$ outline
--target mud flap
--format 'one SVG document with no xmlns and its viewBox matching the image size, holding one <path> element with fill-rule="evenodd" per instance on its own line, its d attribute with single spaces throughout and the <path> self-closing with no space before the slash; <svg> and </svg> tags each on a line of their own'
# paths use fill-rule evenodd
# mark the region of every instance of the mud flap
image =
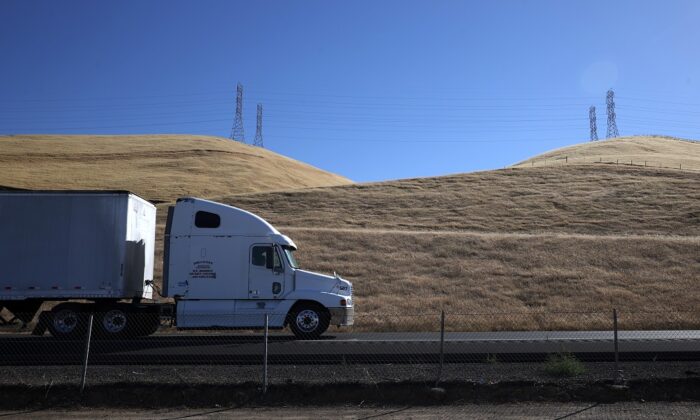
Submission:
<svg viewBox="0 0 700 420">
<path fill-rule="evenodd" d="M 51 322 L 51 311 L 42 311 L 38 318 L 38 320 L 33 330 L 32 331 L 32 335 L 39 336 L 43 336 L 46 331 L 48 327 L 48 323 Z"/>
</svg>

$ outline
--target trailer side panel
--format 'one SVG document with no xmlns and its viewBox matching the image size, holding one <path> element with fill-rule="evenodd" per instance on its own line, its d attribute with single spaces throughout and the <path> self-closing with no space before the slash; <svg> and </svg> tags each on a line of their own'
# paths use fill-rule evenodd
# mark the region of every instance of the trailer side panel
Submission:
<svg viewBox="0 0 700 420">
<path fill-rule="evenodd" d="M 0 301 L 34 298 L 121 298 L 142 297 L 144 292 L 143 283 L 144 276 L 152 274 L 155 227 L 155 207 L 126 192 L 57 192 L 0 192 L 0 224 L 2 231 L 0 238 Z M 142 266 L 138 269 L 139 258 Z M 141 282 L 136 281 L 140 274 Z"/>
</svg>

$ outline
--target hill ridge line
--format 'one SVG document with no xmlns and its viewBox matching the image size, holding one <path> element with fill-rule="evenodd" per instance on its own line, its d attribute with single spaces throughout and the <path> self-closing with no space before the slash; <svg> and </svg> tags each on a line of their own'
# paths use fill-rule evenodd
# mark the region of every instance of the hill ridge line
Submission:
<svg viewBox="0 0 700 420">
<path fill-rule="evenodd" d="M 185 196 L 213 197 L 232 194 L 293 190 L 299 188 L 351 184 L 351 180 L 267 149 L 212 136 L 164 135 L 146 136 L 75 136 L 71 135 L 0 137 L 0 184 L 23 189 L 65 189 L 98 190 L 113 189 L 128 190 L 150 201 L 162 202 Z"/>
</svg>

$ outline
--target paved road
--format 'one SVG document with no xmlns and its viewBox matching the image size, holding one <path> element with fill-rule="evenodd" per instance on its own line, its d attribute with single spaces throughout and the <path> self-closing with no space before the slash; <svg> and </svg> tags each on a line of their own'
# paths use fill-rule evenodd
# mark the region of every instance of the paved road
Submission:
<svg viewBox="0 0 700 420">
<path fill-rule="evenodd" d="M 189 408 L 143 409 L 93 408 L 87 407 L 72 409 L 40 409 L 13 411 L 0 411 L 0 417 L 44 419 L 70 419 L 120 418 L 158 420 L 227 418 L 265 419 L 274 418 L 296 419 L 321 418 L 348 419 L 367 419 L 371 418 L 392 419 L 407 419 L 463 418 L 532 420 L 545 418 L 600 419 L 655 419 L 671 417 L 675 419 L 697 419 L 700 412 L 700 402 L 630 402 L 607 404 L 581 402 L 579 403 L 540 403 L 472 404 L 420 407 L 401 406 L 369 407 L 346 406 L 316 407 L 311 406 L 297 407 L 271 407 L 213 408 L 195 409 Z"/>
<path fill-rule="evenodd" d="M 319 340 L 303 341 L 295 340 L 291 335 L 273 334 L 269 340 L 269 362 L 280 364 L 329 363 L 431 363 L 439 361 L 440 346 L 440 333 L 353 333 L 349 334 L 329 334 Z M 94 340 L 91 344 L 90 364 L 256 364 L 261 362 L 264 347 L 261 335 L 211 334 L 164 334 L 130 340 Z M 502 362 L 542 361 L 551 353 L 569 352 L 586 361 L 612 361 L 614 348 L 613 335 L 611 331 L 587 331 L 561 332 L 466 332 L 446 333 L 443 348 L 445 362 L 482 362 L 494 354 Z M 620 331 L 619 336 L 620 360 L 700 360 L 700 330 L 678 331 Z M 19 334 L 0 335 L 0 365 L 39 365 L 76 364 L 81 362 L 84 346 L 83 340 L 58 340 L 48 336 L 39 337 Z"/>
</svg>

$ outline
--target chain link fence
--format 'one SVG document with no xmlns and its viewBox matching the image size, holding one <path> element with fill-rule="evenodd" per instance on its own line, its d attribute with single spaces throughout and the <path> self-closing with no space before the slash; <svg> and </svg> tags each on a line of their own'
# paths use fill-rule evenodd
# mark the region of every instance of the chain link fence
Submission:
<svg viewBox="0 0 700 420">
<path fill-rule="evenodd" d="M 152 313 L 133 314 L 121 320 L 108 312 L 85 313 L 73 320 L 63 319 L 64 323 L 76 322 L 72 334 L 57 339 L 50 332 L 62 325 L 26 325 L 8 319 L 0 330 L 0 400 L 5 408 L 21 410 L 40 404 L 54 408 L 72 400 L 88 406 L 157 408 L 178 407 L 177 414 L 163 418 L 181 418 L 182 407 L 236 407 L 263 404 L 316 407 L 321 416 L 331 416 L 323 408 L 339 403 L 339 409 L 358 408 L 342 415 L 359 418 L 378 417 L 428 416 L 498 418 L 533 416 L 597 418 L 603 417 L 638 418 L 642 409 L 628 401 L 677 401 L 681 403 L 645 403 L 644 413 L 661 413 L 692 417 L 699 411 L 697 382 L 688 382 L 689 375 L 700 375 L 700 330 L 690 328 L 700 322 L 700 311 L 628 311 L 483 313 L 357 314 L 354 327 L 331 327 L 322 336 L 299 340 L 289 329 L 243 330 L 177 330 L 170 317 L 154 318 Z M 651 316 L 660 330 L 643 330 Z M 258 314 L 269 322 L 287 314 Z M 229 322 L 232 315 L 222 317 L 221 322 Z M 199 315 L 211 320 L 212 314 Z"/>
<path fill-rule="evenodd" d="M 297 339 L 288 329 L 263 331 L 214 329 L 206 330 L 177 330 L 169 318 L 156 319 L 153 314 L 135 314 L 121 320 L 103 312 L 83 315 L 77 319 L 60 321 L 78 323 L 74 334 L 60 338 L 51 336 L 52 329 L 61 328 L 60 324 L 31 329 L 16 322 L 6 322 L 0 329 L 0 365 L 5 385 L 16 383 L 45 385 L 50 382 L 98 383 L 138 381 L 175 383 L 251 383 L 266 388 L 268 384 L 313 383 L 376 383 L 410 381 L 438 385 L 445 381 L 503 381 L 558 377 L 607 379 L 620 382 L 626 379 L 625 364 L 639 362 L 685 361 L 696 364 L 700 354 L 700 330 L 688 328 L 700 321 L 700 310 L 647 312 L 635 311 L 485 313 L 358 314 L 353 327 L 331 327 L 322 336 Z M 639 328 L 651 315 L 663 328 L 651 331 Z M 256 314 L 269 320 L 286 314 Z M 201 314 L 210 319 L 212 314 Z"/>
</svg>

